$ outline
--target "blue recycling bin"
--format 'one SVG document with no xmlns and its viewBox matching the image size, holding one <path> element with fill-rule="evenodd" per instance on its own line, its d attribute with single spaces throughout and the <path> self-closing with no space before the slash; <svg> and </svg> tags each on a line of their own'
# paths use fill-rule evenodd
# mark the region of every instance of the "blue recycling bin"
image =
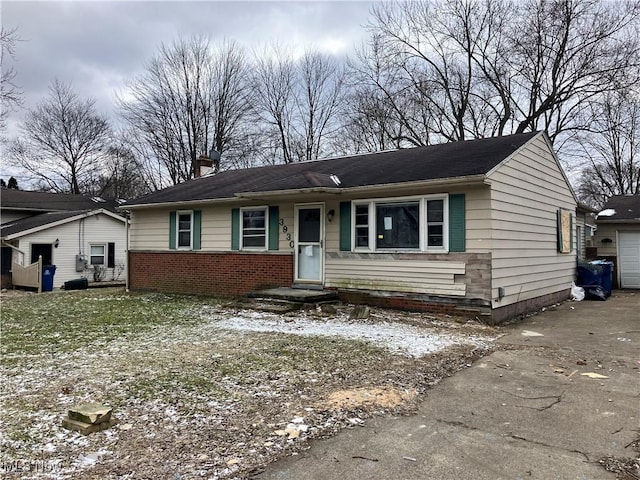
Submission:
<svg viewBox="0 0 640 480">
<path fill-rule="evenodd" d="M 613 262 L 608 261 L 604 260 L 597 260 L 589 263 L 600 268 L 601 285 L 605 291 L 608 297 L 612 294 L 613 280 Z"/>
<path fill-rule="evenodd" d="M 49 292 L 53 291 L 53 284 L 56 267 L 55 265 L 47 265 L 43 266 L 42 277 L 42 292 Z"/>
<path fill-rule="evenodd" d="M 586 289 L 589 287 L 601 286 L 606 293 L 607 297 L 611 295 L 613 282 L 613 262 L 601 260 L 597 260 L 586 263 L 580 263 L 577 268 L 577 285 Z"/>
</svg>

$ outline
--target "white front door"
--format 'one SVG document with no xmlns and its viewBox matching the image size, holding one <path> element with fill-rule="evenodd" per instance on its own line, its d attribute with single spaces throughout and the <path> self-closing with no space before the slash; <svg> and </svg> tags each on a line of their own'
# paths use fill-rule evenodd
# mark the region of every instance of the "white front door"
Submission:
<svg viewBox="0 0 640 480">
<path fill-rule="evenodd" d="M 295 209 L 296 231 L 295 260 L 295 282 L 299 283 L 316 284 L 323 284 L 324 247 L 323 249 L 324 234 L 324 204 L 309 204 L 307 205 L 296 205 Z"/>
</svg>

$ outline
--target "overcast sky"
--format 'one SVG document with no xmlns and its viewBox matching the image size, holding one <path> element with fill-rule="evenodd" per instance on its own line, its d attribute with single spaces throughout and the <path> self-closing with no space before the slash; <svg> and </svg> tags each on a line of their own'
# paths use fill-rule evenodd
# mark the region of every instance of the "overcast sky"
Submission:
<svg viewBox="0 0 640 480">
<path fill-rule="evenodd" d="M 162 43 L 170 44 L 179 37 L 194 33 L 208 35 L 213 43 L 225 39 L 235 40 L 250 49 L 275 41 L 298 48 L 311 47 L 324 52 L 341 55 L 351 52 L 354 45 L 361 42 L 367 34 L 362 27 L 368 20 L 371 1 L 290 1 L 286 2 L 210 1 L 189 2 L 113 1 L 62 1 L 30 2 L 1 0 L 0 7 L 2 26 L 6 29 L 18 28 L 18 35 L 22 41 L 17 45 L 14 66 L 17 73 L 16 82 L 24 92 L 25 109 L 31 107 L 47 96 L 49 84 L 56 78 L 69 83 L 81 97 L 95 97 L 97 111 L 113 117 L 115 93 L 123 88 L 127 80 L 142 71 L 147 60 L 155 54 Z M 15 135 L 17 126 L 24 114 L 24 110 L 9 115 L 8 136 Z M 0 177 L 4 178 L 17 173 L 8 168 L 3 158 Z"/>
</svg>

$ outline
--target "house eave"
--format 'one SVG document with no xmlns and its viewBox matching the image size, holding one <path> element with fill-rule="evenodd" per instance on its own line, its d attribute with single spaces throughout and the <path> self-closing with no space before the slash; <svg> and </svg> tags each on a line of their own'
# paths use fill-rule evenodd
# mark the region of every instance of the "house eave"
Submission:
<svg viewBox="0 0 640 480">
<path fill-rule="evenodd" d="M 429 180 L 421 180 L 388 184 L 380 184 L 341 188 L 329 187 L 317 187 L 283 190 L 248 192 L 236 192 L 233 197 L 162 202 L 142 204 L 123 205 L 117 208 L 122 211 L 158 208 L 175 208 L 177 204 L 183 207 L 216 204 L 227 204 L 236 203 L 240 200 L 269 200 L 294 198 L 303 195 L 327 195 L 331 196 L 393 193 L 427 187 L 440 187 L 487 184 L 489 183 L 484 174 L 473 175 Z"/>
<path fill-rule="evenodd" d="M 421 180 L 410 182 L 406 182 L 390 184 L 382 184 L 353 187 L 342 189 L 343 193 L 352 193 L 356 194 L 365 193 L 373 193 L 388 192 L 392 193 L 424 187 L 440 187 L 457 186 L 473 184 L 482 184 L 487 182 L 484 174 L 478 174 L 476 175 L 465 176 L 428 180 Z"/>
<path fill-rule="evenodd" d="M 122 211 L 137 210 L 159 208 L 169 207 L 174 208 L 178 204 L 182 206 L 195 206 L 207 204 L 216 204 L 235 203 L 239 200 L 235 197 L 225 197 L 221 198 L 201 199 L 181 201 L 179 200 L 153 203 L 122 205 L 116 209 Z"/>
</svg>

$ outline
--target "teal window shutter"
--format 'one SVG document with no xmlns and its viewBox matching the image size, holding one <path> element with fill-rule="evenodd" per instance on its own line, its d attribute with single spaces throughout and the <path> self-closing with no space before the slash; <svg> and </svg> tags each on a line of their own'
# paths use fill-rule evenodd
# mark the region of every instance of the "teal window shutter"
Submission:
<svg viewBox="0 0 640 480">
<path fill-rule="evenodd" d="M 195 210 L 193 213 L 193 250 L 201 250 L 201 222 L 202 214 L 201 210 Z"/>
<path fill-rule="evenodd" d="M 268 214 L 269 216 L 269 229 L 268 250 L 279 250 L 279 206 L 270 206 Z"/>
<path fill-rule="evenodd" d="M 169 221 L 169 249 L 174 250 L 176 249 L 177 242 L 176 241 L 177 225 L 176 227 L 177 217 L 176 211 L 171 211 Z"/>
<path fill-rule="evenodd" d="M 466 217 L 465 194 L 449 194 L 449 252 L 464 252 L 466 249 Z"/>
<path fill-rule="evenodd" d="M 240 208 L 234 208 L 231 212 L 232 216 L 231 227 L 231 250 L 239 250 L 240 246 Z"/>
<path fill-rule="evenodd" d="M 340 237 L 339 243 L 340 251 L 351 251 L 351 203 L 349 200 L 344 202 L 340 202 Z"/>
</svg>

